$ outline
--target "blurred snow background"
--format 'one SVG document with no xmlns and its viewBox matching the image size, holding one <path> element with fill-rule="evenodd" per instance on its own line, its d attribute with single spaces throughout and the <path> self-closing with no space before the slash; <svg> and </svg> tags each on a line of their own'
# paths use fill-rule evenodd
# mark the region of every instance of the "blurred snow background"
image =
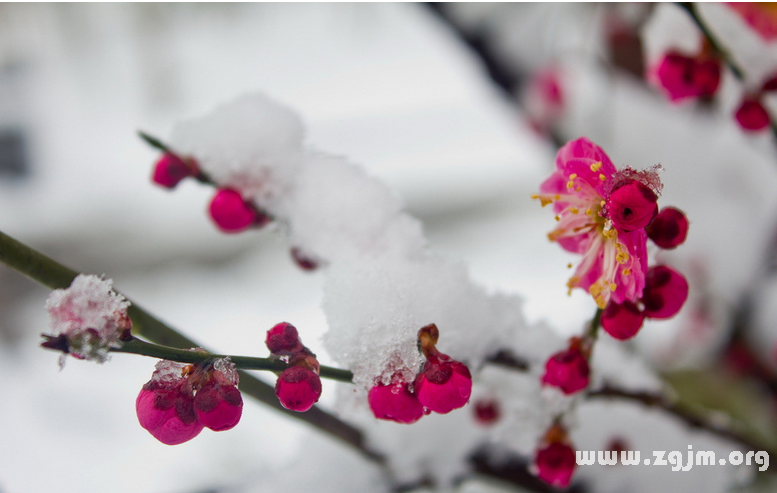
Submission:
<svg viewBox="0 0 777 493">
<path fill-rule="evenodd" d="M 138 128 L 165 138 L 176 120 L 204 112 L 245 92 L 263 91 L 299 111 L 308 127 L 307 141 L 326 152 L 345 155 L 390 185 L 425 226 L 431 249 L 467 263 L 474 278 L 490 289 L 524 295 L 527 318 L 565 334 L 575 333 L 595 308 L 583 293 L 566 296 L 567 262 L 575 260 L 545 240 L 553 218 L 528 198 L 552 167 L 554 143 L 534 132 L 512 96 L 494 84 L 482 62 L 430 8 L 419 5 L 136 4 L 50 5 L 0 4 L 0 155 L 5 163 L 0 176 L 0 229 L 80 271 L 108 274 L 133 300 L 210 347 L 228 353 L 264 355 L 263 332 L 281 320 L 291 321 L 324 364 L 330 362 L 320 343 L 324 327 L 321 275 L 300 272 L 272 230 L 227 237 L 215 231 L 204 213 L 211 190 L 186 182 L 171 195 L 149 184 L 154 153 L 135 136 Z M 606 149 L 617 165 L 647 166 L 661 161 L 666 169 L 663 204 L 684 208 L 692 222 L 688 244 L 665 258 L 681 266 L 702 295 L 674 321 L 648 325 L 633 345 L 660 367 L 692 366 L 708 360 L 725 341 L 734 305 L 760 280 L 777 218 L 777 160 L 770 136 L 744 136 L 725 109 L 736 101 L 736 80 L 725 78 L 721 108 L 670 105 L 635 76 L 605 66 L 613 26 L 643 27 L 647 53 L 654 32 L 683 13 L 670 4 L 651 10 L 642 6 L 461 4 L 441 9 L 466 32 L 475 33 L 519 79 L 551 63 L 561 67 L 568 100 L 558 133 L 569 139 L 585 134 Z M 72 360 L 58 373 L 55 354 L 36 348 L 46 324 L 43 305 L 48 292 L 6 269 L 0 269 L 0 391 L 0 492 L 91 491 L 134 492 L 279 491 L 292 482 L 322 491 L 381 491 L 381 472 L 339 445 L 248 400 L 240 427 L 223 434 L 208 433 L 177 447 L 162 446 L 135 423 L 134 398 L 153 370 L 153 360 L 120 354 L 101 367 Z M 618 421 L 592 404 L 580 413 L 581 432 L 572 437 L 580 448 L 601 449 L 604 438 L 626 433 L 639 446 L 683 450 L 688 443 L 715 448 L 669 420 L 627 409 Z M 662 490 L 683 491 L 698 481 L 702 470 L 678 475 L 643 467 L 629 484 L 630 491 L 655 491 L 649 475 L 662 475 Z M 756 338 L 768 365 L 777 336 L 772 316 L 775 288 L 759 298 Z M 597 466 L 583 475 L 593 491 L 622 491 L 630 476 Z M 432 429 L 443 419 L 466 435 L 473 426 L 467 409 L 423 424 Z M 704 491 L 724 491 L 731 480 L 729 468 L 716 468 Z M 323 406 L 333 404 L 336 384 L 325 380 Z M 710 5 L 710 20 L 730 18 Z M 461 491 L 486 491 L 484 486 L 466 484 Z"/>
</svg>

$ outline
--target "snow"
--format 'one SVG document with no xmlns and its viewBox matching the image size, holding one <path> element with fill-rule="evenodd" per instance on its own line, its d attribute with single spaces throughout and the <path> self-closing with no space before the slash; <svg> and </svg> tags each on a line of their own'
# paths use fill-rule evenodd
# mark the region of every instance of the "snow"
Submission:
<svg viewBox="0 0 777 493">
<path fill-rule="evenodd" d="M 129 328 L 127 309 L 130 304 L 124 297 L 113 290 L 113 281 L 93 275 L 79 274 L 67 289 L 59 289 L 52 291 L 46 302 L 46 309 L 49 315 L 49 325 L 54 335 L 65 335 L 68 339 L 69 351 L 76 356 L 101 363 L 107 361 L 109 349 L 121 347 L 120 337 L 123 329 Z M 96 341 L 88 331 L 96 331 Z"/>
</svg>

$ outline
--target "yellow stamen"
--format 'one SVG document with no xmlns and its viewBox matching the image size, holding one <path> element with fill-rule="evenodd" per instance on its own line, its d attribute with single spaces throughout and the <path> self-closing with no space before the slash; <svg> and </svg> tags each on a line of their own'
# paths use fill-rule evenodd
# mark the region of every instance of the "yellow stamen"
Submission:
<svg viewBox="0 0 777 493">
<path fill-rule="evenodd" d="M 556 221 L 560 221 L 561 219 L 562 218 L 558 215 L 556 215 L 555 218 Z"/>
<path fill-rule="evenodd" d="M 579 213 L 579 209 L 575 207 L 570 207 L 569 210 L 572 214 L 577 214 Z"/>
<path fill-rule="evenodd" d="M 623 264 L 629 260 L 629 254 L 626 252 L 620 251 L 616 256 L 616 261 L 621 264 Z"/>
<path fill-rule="evenodd" d="M 603 163 L 602 162 L 598 162 L 591 165 L 590 168 L 592 172 L 596 172 L 600 170 L 603 165 Z"/>
<path fill-rule="evenodd" d="M 571 269 L 573 266 L 573 264 L 572 263 L 568 263 L 567 266 L 567 268 Z"/>
<path fill-rule="evenodd" d="M 599 174 L 599 179 L 602 181 L 606 181 L 607 178 L 606 177 L 604 174 Z"/>
<path fill-rule="evenodd" d="M 626 276 L 630 275 L 631 273 L 630 269 L 623 269 L 622 274 Z"/>
<path fill-rule="evenodd" d="M 617 289 L 617 285 L 615 283 L 611 283 L 609 286 L 610 291 L 613 292 Z"/>
</svg>

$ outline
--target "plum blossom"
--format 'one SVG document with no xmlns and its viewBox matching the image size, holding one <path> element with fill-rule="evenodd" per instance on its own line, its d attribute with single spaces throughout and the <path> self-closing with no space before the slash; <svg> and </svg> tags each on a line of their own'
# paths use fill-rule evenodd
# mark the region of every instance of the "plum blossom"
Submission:
<svg viewBox="0 0 777 493">
<path fill-rule="evenodd" d="M 726 2 L 727 5 L 741 16 L 744 21 L 766 41 L 774 41 L 777 37 L 777 5 L 770 2 L 743 2 L 739 3 L 733 2 Z"/>
<path fill-rule="evenodd" d="M 552 204 L 559 225 L 547 236 L 566 250 L 584 256 L 568 283 L 569 289 L 580 288 L 589 292 L 599 307 L 604 309 L 611 298 L 618 303 L 637 300 L 641 295 L 645 285 L 645 274 L 647 270 L 646 233 L 644 228 L 657 214 L 656 201 L 661 189 L 657 167 L 644 171 L 636 171 L 628 167 L 618 171 L 604 150 L 584 137 L 568 143 L 558 151 L 555 171 L 540 187 L 541 193 L 532 196 L 544 205 Z"/>
</svg>

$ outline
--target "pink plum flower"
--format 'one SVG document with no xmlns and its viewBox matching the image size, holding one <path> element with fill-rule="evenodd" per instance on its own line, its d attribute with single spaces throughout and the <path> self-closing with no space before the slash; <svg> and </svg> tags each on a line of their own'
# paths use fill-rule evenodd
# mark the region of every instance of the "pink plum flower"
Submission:
<svg viewBox="0 0 777 493">
<path fill-rule="evenodd" d="M 558 227 L 547 236 L 552 241 L 556 241 L 565 250 L 583 255 L 583 259 L 568 283 L 569 289 L 580 288 L 590 293 L 600 308 L 605 308 L 610 299 L 620 302 L 637 300 L 641 296 L 645 281 L 644 277 L 647 269 L 646 234 L 644 228 L 653 218 L 657 211 L 655 202 L 661 190 L 657 167 L 644 171 L 636 171 L 628 167 L 618 171 L 604 151 L 585 137 L 567 143 L 558 152 L 555 171 L 540 187 L 541 193 L 532 196 L 544 205 L 553 204 Z"/>
<path fill-rule="evenodd" d="M 123 337 L 130 334 L 131 322 L 127 311 L 130 304 L 124 297 L 113 290 L 112 281 L 93 275 L 79 274 L 67 289 L 59 289 L 52 291 L 47 300 L 46 305 L 51 329 L 56 336 L 43 343 L 44 347 L 62 350 L 63 354 L 60 360 L 60 367 L 64 364 L 65 354 L 70 354 L 78 359 L 84 359 L 102 363 L 106 361 L 110 350 L 121 347 Z"/>
<path fill-rule="evenodd" d="M 417 375 L 414 385 L 416 394 L 420 403 L 430 410 L 441 414 L 445 414 L 462 407 L 469 401 L 472 389 L 472 378 L 467 366 L 438 351 L 435 346 L 439 336 L 439 331 L 434 323 L 419 329 L 418 339 L 422 350 L 427 359 L 421 372 Z"/>
<path fill-rule="evenodd" d="M 409 424 L 416 422 L 424 415 L 424 409 L 417 396 L 413 393 L 408 384 L 398 377 L 395 377 L 390 384 L 386 385 L 382 383 L 377 384 L 371 388 L 368 394 L 368 400 L 370 408 L 377 419 L 394 421 L 398 423 Z"/>
</svg>

